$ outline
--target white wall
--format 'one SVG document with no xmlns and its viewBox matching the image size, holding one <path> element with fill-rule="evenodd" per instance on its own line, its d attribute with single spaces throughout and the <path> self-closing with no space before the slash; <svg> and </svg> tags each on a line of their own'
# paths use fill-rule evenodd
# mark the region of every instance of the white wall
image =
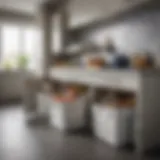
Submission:
<svg viewBox="0 0 160 160">
<path fill-rule="evenodd" d="M 146 51 L 150 52 L 155 55 L 159 64 L 160 64 L 160 12 L 151 12 L 149 13 L 144 13 L 136 16 L 123 21 L 111 26 L 107 27 L 104 26 L 98 29 L 97 29 L 93 32 L 86 35 L 85 39 L 89 40 L 88 39 L 100 44 L 100 45 L 104 44 L 107 40 L 109 38 L 111 38 L 116 46 L 118 51 L 123 53 L 130 54 L 134 54 L 140 52 Z"/>
</svg>

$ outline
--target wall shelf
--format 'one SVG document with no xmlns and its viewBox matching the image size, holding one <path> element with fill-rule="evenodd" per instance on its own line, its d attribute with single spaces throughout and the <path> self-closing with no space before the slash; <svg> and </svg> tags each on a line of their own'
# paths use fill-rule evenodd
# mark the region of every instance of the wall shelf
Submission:
<svg viewBox="0 0 160 160">
<path fill-rule="evenodd" d="M 87 85 L 89 86 L 100 87 L 107 87 L 115 89 L 119 89 L 133 91 L 137 91 L 139 90 L 140 76 L 140 72 L 138 72 L 134 70 L 117 70 L 111 69 L 97 70 L 81 68 L 71 68 L 67 67 L 63 68 L 58 67 L 56 68 L 52 68 L 50 71 L 50 78 L 53 79 L 51 78 L 64 82 L 69 82 Z"/>
</svg>

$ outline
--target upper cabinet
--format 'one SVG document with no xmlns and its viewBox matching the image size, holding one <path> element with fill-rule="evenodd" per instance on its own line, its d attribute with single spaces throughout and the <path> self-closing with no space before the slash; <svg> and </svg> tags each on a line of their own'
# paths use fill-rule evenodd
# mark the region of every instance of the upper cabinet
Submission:
<svg viewBox="0 0 160 160">
<path fill-rule="evenodd" d="M 108 18 L 115 15 L 116 14 L 123 12 L 135 6 L 145 2 L 149 1 L 151 0 L 70 0 L 69 8 L 70 20 L 70 27 L 72 28 L 81 26 L 86 25 L 90 23 L 104 18 Z"/>
</svg>

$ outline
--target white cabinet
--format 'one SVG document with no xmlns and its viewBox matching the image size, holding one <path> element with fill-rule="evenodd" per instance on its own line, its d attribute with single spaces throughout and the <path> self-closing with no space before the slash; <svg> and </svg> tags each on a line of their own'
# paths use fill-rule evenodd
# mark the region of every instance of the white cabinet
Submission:
<svg viewBox="0 0 160 160">
<path fill-rule="evenodd" d="M 160 109 L 160 97 L 159 99 L 160 91 L 160 71 L 155 69 L 151 70 L 140 71 L 134 70 L 119 70 L 109 69 L 99 70 L 95 70 L 80 68 L 70 68 L 64 67 L 66 68 L 55 68 L 51 69 L 50 73 L 50 77 L 61 82 L 73 82 L 79 84 L 83 84 L 88 86 L 92 88 L 100 87 L 120 90 L 133 91 L 136 95 L 136 101 L 134 129 L 134 135 L 135 143 L 137 150 L 142 151 L 149 149 L 155 146 L 159 145 L 159 136 L 160 132 L 159 128 L 160 122 L 160 115 L 159 117 Z"/>
<path fill-rule="evenodd" d="M 86 124 L 85 114 L 86 112 L 86 98 L 84 97 L 80 97 L 82 98 L 79 98 L 73 102 L 70 103 L 54 102 L 54 99 L 50 104 L 50 113 L 51 123 L 54 127 L 59 129 L 62 130 L 72 130 L 79 129 L 83 128 Z"/>
<path fill-rule="evenodd" d="M 95 104 L 92 108 L 93 126 L 94 132 L 97 137 L 105 142 L 107 142 L 111 144 L 113 146 L 117 147 L 125 145 L 134 141 L 133 136 L 133 122 L 134 110 L 132 109 L 112 108 L 114 107 L 112 107 Z"/>
</svg>

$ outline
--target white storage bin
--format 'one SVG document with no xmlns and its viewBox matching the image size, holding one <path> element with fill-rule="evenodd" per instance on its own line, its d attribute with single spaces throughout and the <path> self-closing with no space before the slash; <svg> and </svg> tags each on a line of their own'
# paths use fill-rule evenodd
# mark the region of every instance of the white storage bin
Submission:
<svg viewBox="0 0 160 160">
<path fill-rule="evenodd" d="M 51 115 L 51 123 L 54 127 L 59 129 L 62 130 L 72 130 L 81 128 L 85 126 L 85 122 L 86 122 L 85 118 L 86 108 L 86 98 L 84 97 L 82 97 L 80 98 L 74 102 L 70 103 L 64 103 L 56 102 L 52 101 L 51 108 L 50 117 Z"/>
<path fill-rule="evenodd" d="M 97 137 L 105 142 L 107 142 L 116 147 L 122 146 L 128 143 L 133 141 L 133 109 L 129 109 L 123 108 L 119 109 L 119 108 L 108 107 L 101 105 L 94 105 L 92 109 L 93 113 L 93 128 L 95 136 L 97 136 Z"/>
</svg>

